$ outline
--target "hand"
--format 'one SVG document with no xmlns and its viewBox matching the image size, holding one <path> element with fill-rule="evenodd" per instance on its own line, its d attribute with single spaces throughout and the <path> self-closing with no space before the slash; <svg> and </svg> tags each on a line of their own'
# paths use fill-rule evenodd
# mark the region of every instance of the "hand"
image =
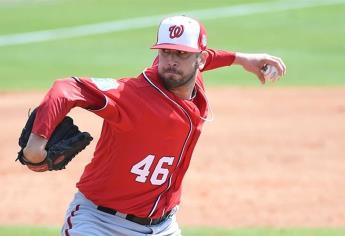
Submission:
<svg viewBox="0 0 345 236">
<path fill-rule="evenodd" d="M 35 133 L 31 133 L 26 147 L 23 150 L 23 154 L 26 160 L 32 163 L 39 163 L 43 161 L 46 157 L 47 153 L 45 149 L 45 147 L 47 143 L 47 139 L 44 138 L 34 134 Z"/>
<path fill-rule="evenodd" d="M 73 123 L 73 119 L 71 117 L 67 116 L 57 125 L 50 137 L 49 140 L 36 134 L 32 133 L 33 125 L 36 118 L 36 114 L 37 108 L 30 115 L 23 129 L 18 142 L 21 149 L 18 153 L 17 159 L 22 165 L 26 165 L 30 170 L 40 172 L 46 171 L 61 170 L 65 168 L 66 166 L 75 156 L 89 145 L 93 138 L 88 132 L 81 132 L 77 126 Z"/>
<path fill-rule="evenodd" d="M 47 141 L 47 139 L 41 137 L 32 133 L 31 133 L 26 147 L 23 150 L 23 154 L 25 161 L 32 163 L 40 163 L 44 161 L 47 155 L 47 150 L 46 152 L 45 148 Z M 27 167 L 31 170 L 37 172 L 42 172 L 48 170 L 48 168 L 43 168 L 42 166 L 38 166 L 27 164 Z"/>
<path fill-rule="evenodd" d="M 284 63 L 281 58 L 277 57 L 267 54 L 256 54 L 240 53 L 236 53 L 236 57 L 234 63 L 235 64 L 241 65 L 246 71 L 253 73 L 258 77 L 262 84 L 265 84 L 265 80 L 264 75 L 262 71 L 262 68 L 267 64 L 271 65 L 277 68 L 278 72 L 278 79 L 279 79 L 284 75 L 286 74 L 286 67 Z"/>
</svg>

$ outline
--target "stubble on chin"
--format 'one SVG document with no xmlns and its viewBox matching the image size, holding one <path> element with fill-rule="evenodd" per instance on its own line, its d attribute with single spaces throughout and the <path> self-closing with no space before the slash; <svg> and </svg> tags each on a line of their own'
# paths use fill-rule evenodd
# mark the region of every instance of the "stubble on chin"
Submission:
<svg viewBox="0 0 345 236">
<path fill-rule="evenodd" d="M 187 84 L 192 80 L 193 80 L 197 72 L 198 68 L 198 67 L 196 64 L 194 69 L 195 69 L 193 73 L 187 76 L 182 73 L 182 72 L 175 69 L 176 68 L 171 68 L 163 69 L 163 71 L 159 71 L 158 69 L 158 75 L 161 82 L 166 89 L 170 90 L 175 89 L 179 87 L 183 86 Z"/>
<path fill-rule="evenodd" d="M 167 75 L 166 73 L 158 73 L 159 77 L 159 78 L 161 82 L 164 86 L 165 88 L 169 90 L 172 89 L 179 87 L 180 83 L 181 83 L 180 79 L 181 75 L 177 74 Z"/>
</svg>

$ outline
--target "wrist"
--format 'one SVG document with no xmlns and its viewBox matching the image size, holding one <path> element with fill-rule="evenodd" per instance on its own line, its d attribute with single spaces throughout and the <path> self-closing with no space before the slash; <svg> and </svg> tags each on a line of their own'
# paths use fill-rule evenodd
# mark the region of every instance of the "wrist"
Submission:
<svg viewBox="0 0 345 236">
<path fill-rule="evenodd" d="M 233 63 L 233 64 L 238 65 L 243 65 L 245 60 L 246 60 L 245 54 L 244 53 L 236 52 L 235 53 L 235 59 Z"/>
</svg>

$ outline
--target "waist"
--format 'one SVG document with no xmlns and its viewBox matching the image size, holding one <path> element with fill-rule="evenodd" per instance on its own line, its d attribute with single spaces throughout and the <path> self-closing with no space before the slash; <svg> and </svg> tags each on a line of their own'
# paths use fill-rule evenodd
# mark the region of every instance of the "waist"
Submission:
<svg viewBox="0 0 345 236">
<path fill-rule="evenodd" d="M 151 212 L 152 208 L 156 202 L 157 198 L 152 198 L 152 196 L 157 195 L 158 197 L 160 189 L 156 191 L 148 191 L 144 192 L 137 188 L 134 193 L 134 191 L 130 192 L 125 188 L 117 185 L 117 182 L 112 190 L 108 187 L 103 185 L 98 185 L 90 184 L 85 182 L 77 185 L 80 191 L 88 200 L 92 202 L 95 208 L 98 206 L 102 206 L 113 209 L 120 212 L 128 214 L 132 214 L 139 217 L 147 217 Z M 171 209 L 179 205 L 180 199 L 181 189 L 174 190 L 174 192 L 168 196 L 160 199 L 154 212 L 150 217 L 155 219 L 160 217 L 166 212 Z M 121 191 L 113 191 L 116 189 L 121 189 Z M 166 208 L 165 211 L 162 209 Z"/>
<path fill-rule="evenodd" d="M 167 218 L 175 213 L 175 210 L 171 210 L 167 212 L 162 216 L 158 218 L 155 218 L 155 219 L 147 217 L 147 218 L 142 217 L 138 217 L 134 215 L 122 213 L 114 209 L 101 206 L 97 206 L 97 210 L 113 215 L 123 218 L 135 223 L 142 225 L 156 225 L 166 220 Z"/>
</svg>

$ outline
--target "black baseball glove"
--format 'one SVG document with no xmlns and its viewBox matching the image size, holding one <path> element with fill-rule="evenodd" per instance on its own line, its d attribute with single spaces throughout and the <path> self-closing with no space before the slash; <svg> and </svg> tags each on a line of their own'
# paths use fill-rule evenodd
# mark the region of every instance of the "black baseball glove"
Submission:
<svg viewBox="0 0 345 236">
<path fill-rule="evenodd" d="M 45 148 L 47 152 L 46 158 L 42 162 L 38 163 L 32 163 L 25 158 L 23 154 L 23 150 L 26 146 L 30 135 L 32 130 L 33 125 L 36 115 L 36 108 L 30 115 L 23 129 L 19 139 L 19 145 L 21 149 L 18 153 L 18 156 L 16 160 L 19 160 L 21 164 L 29 166 L 27 167 L 34 171 L 46 171 L 59 170 L 64 169 L 69 162 L 81 151 L 87 146 L 89 145 L 93 138 L 91 136 L 88 132 L 81 132 L 77 126 L 73 124 L 73 120 L 71 117 L 67 116 L 63 119 L 61 123 L 56 127 L 53 133 L 47 143 Z"/>
</svg>

